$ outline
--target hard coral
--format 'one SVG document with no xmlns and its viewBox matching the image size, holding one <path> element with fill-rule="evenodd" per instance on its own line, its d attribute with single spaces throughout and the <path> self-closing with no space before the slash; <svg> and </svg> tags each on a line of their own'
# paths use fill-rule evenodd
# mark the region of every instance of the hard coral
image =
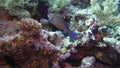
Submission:
<svg viewBox="0 0 120 68">
<path fill-rule="evenodd" d="M 16 16 L 19 18 L 23 18 L 30 17 L 30 11 L 29 13 L 28 8 L 31 8 L 31 7 L 35 8 L 37 4 L 38 3 L 32 2 L 30 1 L 32 0 L 0 0 L 0 7 L 4 8 L 6 11 L 7 12 L 11 15 Z M 25 8 L 26 6 L 27 8 Z"/>
<path fill-rule="evenodd" d="M 52 44 L 48 41 L 47 40 L 42 33 L 41 28 L 42 27 L 40 23 L 38 23 L 38 21 L 28 18 L 24 18 L 26 19 L 20 19 L 22 20 L 18 22 L 19 28 L 20 28 L 20 32 L 17 32 L 19 33 L 13 36 L 9 36 L 1 37 L 0 40 L 0 55 L 4 55 L 2 56 L 6 55 L 12 57 L 14 60 L 15 64 L 13 64 L 13 68 L 14 67 L 16 66 L 17 68 L 21 67 L 24 68 L 28 68 L 32 67 L 33 68 L 38 68 L 36 67 L 40 68 L 40 67 L 44 68 L 48 68 L 48 58 L 49 60 L 48 56 L 50 52 L 55 49 L 54 45 Z"/>
<path fill-rule="evenodd" d="M 69 5 L 71 2 L 71 0 L 63 0 L 65 1 L 61 0 L 48 0 L 49 3 L 51 7 L 50 8 L 51 11 L 56 11 L 54 12 L 59 11 L 67 5 Z"/>
<path fill-rule="evenodd" d="M 28 36 L 39 35 L 40 31 L 42 27 L 41 23 L 38 22 L 38 21 L 28 18 L 22 18 L 21 21 L 18 22 L 21 34 L 25 36 Z"/>
<path fill-rule="evenodd" d="M 96 1 L 98 0 L 92 0 L 90 1 L 91 7 L 92 12 L 96 15 L 97 20 L 100 25 L 111 25 L 117 23 L 119 24 L 120 20 L 120 14 L 115 15 L 117 8 L 118 2 L 119 4 L 118 0 L 108 0 L 102 1 L 104 0 L 98 1 L 100 0 Z"/>
<path fill-rule="evenodd" d="M 82 59 L 81 63 L 82 62 L 81 66 L 79 67 L 82 68 L 94 68 L 94 66 L 95 58 L 92 56 L 88 57 L 84 57 L 86 58 Z"/>
</svg>

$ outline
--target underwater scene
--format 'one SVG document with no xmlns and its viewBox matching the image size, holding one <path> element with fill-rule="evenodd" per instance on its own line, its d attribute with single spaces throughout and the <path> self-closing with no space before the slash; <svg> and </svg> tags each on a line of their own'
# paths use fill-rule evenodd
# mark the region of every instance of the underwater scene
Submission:
<svg viewBox="0 0 120 68">
<path fill-rule="evenodd" d="M 120 68 L 120 0 L 0 0 L 0 68 Z"/>
</svg>

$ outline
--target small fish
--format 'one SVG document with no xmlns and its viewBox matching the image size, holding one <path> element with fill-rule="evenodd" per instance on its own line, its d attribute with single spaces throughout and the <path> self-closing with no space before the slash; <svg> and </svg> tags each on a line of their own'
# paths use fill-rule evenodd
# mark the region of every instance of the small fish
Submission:
<svg viewBox="0 0 120 68">
<path fill-rule="evenodd" d="M 70 30 L 69 27 L 69 23 L 66 23 L 60 15 L 55 13 L 49 13 L 48 15 L 49 19 L 53 25 L 62 30 L 65 32 L 67 32 L 70 37 L 71 40 L 75 40 L 73 39 L 77 38 L 77 34 Z"/>
</svg>

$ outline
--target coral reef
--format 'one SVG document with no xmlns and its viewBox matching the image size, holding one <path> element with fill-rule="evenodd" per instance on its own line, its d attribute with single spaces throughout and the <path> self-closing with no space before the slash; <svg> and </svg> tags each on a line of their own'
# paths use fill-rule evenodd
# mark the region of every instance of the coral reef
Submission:
<svg viewBox="0 0 120 68">
<path fill-rule="evenodd" d="M 15 66 L 19 67 L 19 66 L 23 68 L 25 67 L 29 68 L 28 64 L 29 65 L 34 68 L 38 67 L 49 68 L 46 65 L 48 64 L 49 58 L 47 57 L 52 57 L 51 60 L 52 58 L 54 62 L 58 62 L 57 59 L 57 56 L 54 57 L 50 56 L 55 53 L 60 55 L 58 57 L 62 57 L 60 59 L 64 59 L 63 57 L 69 57 L 68 53 L 69 54 L 70 54 L 69 52 L 72 51 L 73 51 L 73 49 L 66 53 L 67 51 L 62 52 L 63 50 L 63 48 L 61 50 L 61 47 L 63 47 L 65 48 L 67 44 L 66 45 L 62 45 L 65 43 L 62 43 L 63 35 L 59 35 L 61 34 L 57 32 L 48 32 L 44 30 L 41 30 L 42 26 L 38 21 L 31 19 L 27 18 L 23 19 L 23 18 L 18 22 L 17 23 L 19 30 L 18 34 L 12 35 L 6 35 L 5 37 L 1 37 L 0 40 L 1 43 L 0 44 L 1 55 L 5 56 L 4 55 L 4 54 L 13 58 L 14 58 L 14 60 L 13 65 L 10 66 Z M 61 43 L 60 41 L 61 39 Z M 60 49 L 60 53 L 59 51 Z M 44 60 L 43 58 L 44 56 Z M 46 56 L 46 60 L 45 58 Z M 32 61 L 34 62 L 31 62 Z"/>
<path fill-rule="evenodd" d="M 32 36 L 39 35 L 40 31 L 40 30 L 42 27 L 40 23 L 37 23 L 39 22 L 32 19 L 21 19 L 21 21 L 19 23 L 18 21 L 19 27 L 21 31 L 20 33 L 24 36 L 27 37 Z"/>
<path fill-rule="evenodd" d="M 13 21 L 4 21 L 0 20 L 0 37 L 6 36 L 9 35 L 15 35 L 17 33 L 17 29 L 18 27 L 15 20 Z"/>
<path fill-rule="evenodd" d="M 86 8 L 86 7 L 90 6 L 90 0 L 72 0 L 72 4 L 75 6 L 82 8 Z"/>
<path fill-rule="evenodd" d="M 43 51 L 44 51 L 43 49 L 38 51 L 37 48 L 38 50 L 40 46 L 42 47 L 43 45 L 43 48 L 45 46 L 47 47 L 49 45 L 53 45 L 51 44 L 50 43 L 46 41 L 44 45 L 43 41 L 42 44 L 43 42 L 42 46 L 37 44 L 39 43 L 40 45 L 40 42 L 41 42 L 43 37 L 40 35 L 41 29 L 40 31 L 41 27 L 41 24 L 36 21 L 32 19 L 21 19 L 20 23 L 19 21 L 18 24 L 20 30 L 18 35 L 17 33 L 15 36 L 9 36 L 8 38 L 4 37 L 6 38 L 0 38 L 0 41 L 6 41 L 2 43 L 1 44 L 1 48 L 0 46 L 1 54 L 1 55 L 5 55 L 3 54 L 13 57 L 15 61 L 14 66 L 18 66 L 19 68 L 19 66 L 23 68 L 24 68 L 28 67 L 27 68 L 31 67 L 34 68 L 38 67 L 49 68 L 46 66 L 48 63 L 48 59 L 46 55 L 45 55 Z M 34 49 L 31 47 L 35 47 Z M 6 53 L 3 52 L 5 51 Z M 43 40 L 45 40 L 44 38 Z M 46 60 L 45 58 L 46 56 Z M 39 62 L 40 61 L 42 62 Z"/>
<path fill-rule="evenodd" d="M 85 63 L 87 67 L 93 67 L 92 64 L 90 66 L 88 62 L 86 63 L 85 61 L 95 62 L 94 63 L 94 64 L 98 64 L 96 62 L 100 61 L 104 63 L 108 64 L 108 68 L 110 66 L 118 66 L 117 55 L 116 57 L 115 54 L 113 50 L 115 50 L 119 52 L 119 48 L 115 47 L 110 47 L 108 43 L 110 43 L 109 40 L 107 41 L 108 38 L 106 38 L 104 42 L 106 46 L 105 47 L 103 46 L 99 47 L 97 46 L 99 42 L 103 43 L 102 42 L 96 35 L 98 34 L 102 34 L 103 33 L 95 32 L 95 33 L 92 31 L 93 35 L 89 35 L 89 31 L 82 34 L 86 36 L 79 37 L 76 41 L 72 42 L 71 42 L 69 37 L 65 38 L 63 34 L 60 32 L 51 32 L 44 30 L 42 30 L 42 24 L 37 21 L 33 19 L 28 18 L 22 19 L 19 21 L 17 23 L 19 30 L 19 32 L 15 35 L 10 35 L 3 37 L 0 38 L 0 55 L 5 56 L 12 57 L 13 59 L 12 64 L 10 64 L 6 61 L 11 67 L 18 67 L 27 68 L 31 67 L 34 68 L 39 67 L 48 68 L 49 66 L 54 68 L 58 68 L 64 66 L 63 64 L 63 63 L 66 64 L 65 67 L 69 66 L 72 67 L 83 67 Z M 89 59 L 87 60 L 87 57 L 84 59 L 83 59 L 85 56 L 95 56 L 94 60 L 96 60 L 97 61 L 93 61 Z M 71 60 L 73 61 L 75 60 L 79 60 L 78 64 L 71 63 L 70 59 Z M 90 25 L 90 33 L 92 28 L 93 31 L 94 30 L 99 28 L 94 27 L 96 29 L 93 29 L 93 26 L 94 25 Z M 80 65 L 80 60 L 82 60 L 83 64 Z M 119 44 L 119 42 L 117 42 L 116 45 L 117 47 Z M 115 56 L 110 56 L 107 58 L 108 56 L 107 55 L 113 55 Z M 114 58 L 116 59 L 115 61 L 110 58 Z M 93 57 L 88 57 L 88 58 L 92 58 Z M 102 44 L 101 44 L 99 45 L 104 45 Z M 104 66 L 103 63 L 102 65 Z M 106 55 L 104 54 L 108 54 Z M 52 67 L 51 65 L 52 63 Z M 103 39 L 104 41 L 104 38 Z M 80 39 L 82 40 L 79 40 Z M 106 48 L 107 47 L 109 48 Z M 112 51 L 109 51 L 110 50 Z"/>
<path fill-rule="evenodd" d="M 64 0 L 66 1 L 58 0 L 48 0 L 48 4 L 49 3 L 51 7 L 48 9 L 55 12 L 59 11 L 67 5 L 69 5 L 71 2 L 71 0 Z"/>
<path fill-rule="evenodd" d="M 104 24 L 108 25 L 117 24 L 115 23 L 119 24 L 120 20 L 119 17 L 120 19 L 120 14 L 117 14 L 116 16 L 117 10 L 117 6 L 119 2 L 117 1 L 119 0 L 106 0 L 104 1 L 100 0 L 102 1 L 92 0 L 90 2 L 91 6 L 91 10 L 96 16 L 98 23 L 102 24 L 100 25 L 106 25 Z"/>
<path fill-rule="evenodd" d="M 0 35 L 0 68 L 119 68 L 120 66 L 120 27 L 119 22 L 120 14 L 116 11 L 117 9 L 118 0 L 83 0 L 64 0 L 66 1 L 58 0 L 19 0 L 21 1 L 15 0 L 8 0 L 10 1 L 5 0 L 1 0 L 0 3 Z M 59 14 L 58 18 L 62 16 L 62 21 L 60 18 L 61 23 L 67 23 L 67 29 L 68 29 L 76 33 L 77 37 L 75 39 L 71 39 L 69 35 L 61 30 L 57 28 L 58 25 L 55 26 L 50 23 L 51 22 L 57 17 L 54 17 L 50 22 L 50 16 L 48 20 L 47 15 L 47 13 L 52 12 L 56 14 Z M 31 15 L 33 15 L 33 17 L 29 18 Z M 89 7 L 90 3 L 92 5 Z M 32 11 L 30 9 L 34 8 Z M 15 11 L 16 15 L 13 11 Z"/>
<path fill-rule="evenodd" d="M 8 14 L 15 16 L 19 17 L 17 18 L 22 18 L 31 17 L 31 15 L 29 11 L 28 12 L 28 8 L 32 8 L 33 6 L 33 11 L 32 9 L 33 13 L 36 6 L 38 4 L 34 2 L 31 2 L 31 0 L 0 0 L 0 7 L 4 8 Z"/>
<path fill-rule="evenodd" d="M 95 58 L 93 57 L 86 57 L 81 61 L 82 63 L 80 67 L 81 68 L 89 68 L 87 67 L 91 68 L 95 68 L 94 67 Z"/>
</svg>

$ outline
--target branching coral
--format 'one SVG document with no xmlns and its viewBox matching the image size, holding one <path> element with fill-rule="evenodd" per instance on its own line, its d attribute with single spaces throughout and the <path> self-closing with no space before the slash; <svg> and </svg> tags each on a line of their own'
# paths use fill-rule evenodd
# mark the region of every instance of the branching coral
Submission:
<svg viewBox="0 0 120 68">
<path fill-rule="evenodd" d="M 69 5 L 71 2 L 71 0 L 63 0 L 65 1 L 61 0 L 48 0 L 49 4 L 51 5 L 50 10 L 53 11 L 59 11 L 67 5 Z"/>
<path fill-rule="evenodd" d="M 97 0 L 99 1 L 95 0 L 91 0 L 90 4 L 91 2 L 91 9 L 92 11 L 96 16 L 98 23 L 104 25 L 111 25 L 117 23 L 119 24 L 120 22 L 120 14 L 116 15 L 115 14 L 117 8 L 118 2 L 119 4 L 118 0 L 109 0 L 101 1 Z"/>
<path fill-rule="evenodd" d="M 35 8 L 37 4 L 37 3 L 32 2 L 29 0 L 0 0 L 0 7 L 4 8 L 6 11 L 7 12 L 11 15 L 16 16 L 20 18 L 30 17 L 30 12 L 26 10 L 31 7 Z"/>
</svg>

